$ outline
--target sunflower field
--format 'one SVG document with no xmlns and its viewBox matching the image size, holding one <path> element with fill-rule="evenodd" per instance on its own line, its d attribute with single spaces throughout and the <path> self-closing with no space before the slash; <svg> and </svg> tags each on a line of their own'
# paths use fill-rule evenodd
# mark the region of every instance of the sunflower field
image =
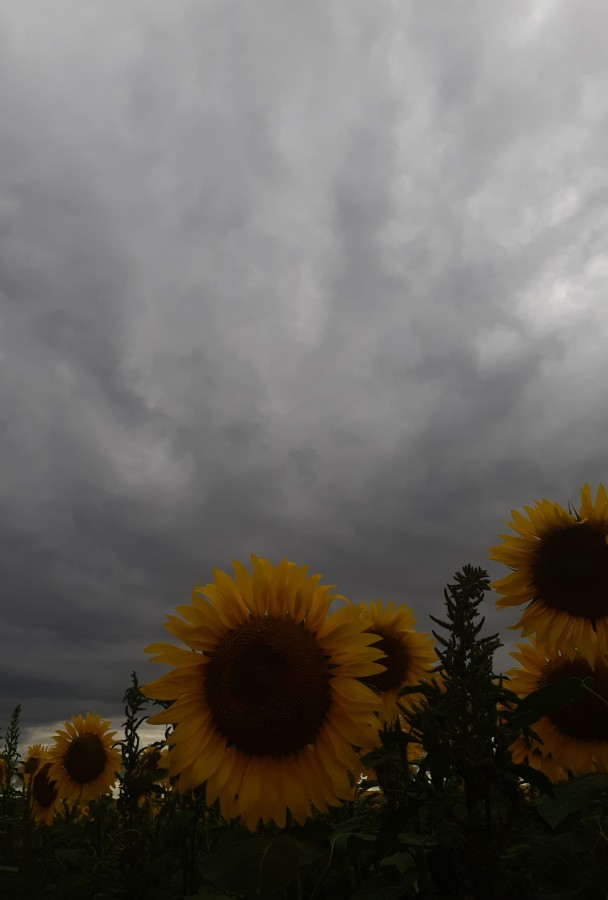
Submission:
<svg viewBox="0 0 608 900">
<path fill-rule="evenodd" d="M 510 572 L 491 585 L 486 570 L 466 564 L 445 588 L 445 615 L 432 618 L 431 634 L 418 632 L 409 608 L 391 603 L 354 604 L 288 559 L 276 565 L 252 555 L 250 569 L 235 561 L 232 575 L 214 569 L 212 583 L 194 588 L 190 603 L 178 607 L 164 625 L 178 643 L 155 643 L 145 650 L 166 669 L 156 680 L 140 686 L 135 671 L 124 696 L 124 719 L 114 727 L 92 710 L 75 713 L 47 742 L 20 752 L 20 706 L 0 735 L 0 899 L 5 900 L 174 900 L 190 898 L 257 900 L 436 900 L 608 900 L 608 494 L 602 485 L 594 497 L 585 483 L 578 510 L 544 500 L 511 515 L 510 530 L 489 555 Z M 491 587 L 499 594 L 498 608 L 521 607 L 520 621 L 504 623 L 522 635 L 512 656 L 517 664 L 503 675 L 493 671 L 499 636 L 484 634 L 483 604 Z M 146 744 L 139 736 L 144 722 L 164 727 L 164 739 Z"/>
</svg>

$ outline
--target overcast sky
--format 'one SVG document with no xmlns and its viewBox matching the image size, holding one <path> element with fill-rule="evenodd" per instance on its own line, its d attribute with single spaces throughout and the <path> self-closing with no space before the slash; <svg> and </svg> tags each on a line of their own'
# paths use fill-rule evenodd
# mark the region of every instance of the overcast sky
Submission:
<svg viewBox="0 0 608 900">
<path fill-rule="evenodd" d="M 465 563 L 488 566 L 492 578 L 507 572 L 486 559 L 512 510 L 541 498 L 578 503 L 580 485 L 608 479 L 607 347 L 608 343 L 608 8 L 603 0 L 461 0 L 457 2 L 340 0 L 53 0 L 0 0 L 0 583 L 1 589 L 0 728 L 21 701 L 24 727 L 37 734 L 78 712 L 97 711 L 119 724 L 131 669 L 144 681 L 166 670 L 144 662 L 143 646 L 167 635 L 161 625 L 176 604 L 188 602 L 192 586 L 251 553 L 307 564 L 354 601 L 383 597 L 412 605 L 421 631 L 440 610 L 444 583 Z M 485 609 L 492 629 L 504 630 L 515 618 L 495 610 L 492 596 Z"/>
</svg>

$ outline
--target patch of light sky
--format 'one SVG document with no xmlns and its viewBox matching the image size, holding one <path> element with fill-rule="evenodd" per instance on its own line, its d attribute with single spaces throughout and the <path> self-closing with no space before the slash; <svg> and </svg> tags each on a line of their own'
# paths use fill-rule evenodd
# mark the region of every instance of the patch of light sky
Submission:
<svg viewBox="0 0 608 900">
<path fill-rule="evenodd" d="M 585 386 L 598 376 L 608 339 L 608 310 L 605 299 L 608 288 L 608 255 L 598 252 L 577 268 L 576 259 L 562 260 L 557 268 L 550 266 L 542 270 L 539 277 L 522 292 L 513 307 L 514 325 L 501 323 L 480 329 L 475 339 L 479 365 L 482 370 L 499 368 L 511 365 L 520 357 L 530 343 L 546 337 L 555 337 L 563 346 L 563 351 L 545 359 L 541 367 L 548 380 L 544 387 L 555 386 L 556 380 L 568 385 L 570 390 Z M 570 256 L 580 255 L 578 248 L 572 248 Z M 580 365 L 584 357 L 585 367 Z"/>
<path fill-rule="evenodd" d="M 574 346 L 579 339 L 583 339 L 588 352 L 592 345 L 600 343 L 605 346 L 608 327 L 608 310 L 605 300 L 608 283 L 608 256 L 604 253 L 597 253 L 585 261 L 580 259 L 580 251 L 575 246 L 567 256 L 574 257 L 567 260 L 561 259 L 558 268 L 549 267 L 541 273 L 541 277 L 522 294 L 516 308 L 517 315 L 532 334 L 539 336 L 553 333 L 563 337 L 569 346 Z"/>
<path fill-rule="evenodd" d="M 527 8 L 522 16 L 520 16 L 516 30 L 518 39 L 523 42 L 536 40 L 541 29 L 546 28 L 548 23 L 551 18 L 557 15 L 559 7 L 563 5 L 563 0 L 536 0 L 533 4 L 526 4 Z"/>
</svg>

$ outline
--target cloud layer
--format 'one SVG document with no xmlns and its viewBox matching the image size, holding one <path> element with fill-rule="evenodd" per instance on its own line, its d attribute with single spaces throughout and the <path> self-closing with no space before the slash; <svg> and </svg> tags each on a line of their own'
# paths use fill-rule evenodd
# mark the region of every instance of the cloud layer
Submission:
<svg viewBox="0 0 608 900">
<path fill-rule="evenodd" d="M 141 648 L 162 636 L 162 620 L 213 569 L 254 553 L 308 564 L 355 601 L 379 597 L 410 603 L 423 630 L 441 607 L 442 586 L 464 562 L 483 565 L 511 510 L 542 497 L 577 502 L 580 485 L 606 479 L 604 358 L 608 332 L 606 228 L 608 220 L 608 76 L 604 37 L 608 20 L 605 4 L 459 2 L 434 8 L 425 3 L 309 2 L 94 2 L 0 0 L 0 567 L 5 645 L 0 664 L 0 724 L 21 701 L 25 720 L 38 728 L 92 708 L 118 720 L 131 669 L 150 677 Z M 509 623 L 488 600 L 488 625 L 502 630 Z"/>
</svg>

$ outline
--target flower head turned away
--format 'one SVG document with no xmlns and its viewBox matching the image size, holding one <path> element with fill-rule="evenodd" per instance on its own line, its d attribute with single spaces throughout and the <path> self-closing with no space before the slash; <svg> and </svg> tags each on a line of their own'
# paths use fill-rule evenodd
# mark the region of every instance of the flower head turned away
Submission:
<svg viewBox="0 0 608 900">
<path fill-rule="evenodd" d="M 179 791 L 205 784 L 207 803 L 218 801 L 225 819 L 240 818 L 253 831 L 260 821 L 285 827 L 288 810 L 295 821 L 303 823 L 314 807 L 322 812 L 354 796 L 350 773 L 359 770 L 355 747 L 365 746 L 375 725 L 378 703 L 375 694 L 357 679 L 383 672 L 375 636 L 365 633 L 357 608 L 348 604 L 330 613 L 330 606 L 337 597 L 331 586 L 319 585 L 321 575 L 307 576 L 307 569 L 285 560 L 276 566 L 252 555 L 252 573 L 235 561 L 233 578 L 216 568 L 214 583 L 194 589 L 191 605 L 177 607 L 182 619 L 170 615 L 165 627 L 190 649 L 160 643 L 147 648 L 155 660 L 176 668 L 142 689 L 151 698 L 173 701 L 168 709 L 149 718 L 150 723 L 175 725 L 170 738 L 169 769 Z"/>
<path fill-rule="evenodd" d="M 50 776 L 51 763 L 44 755 L 30 755 L 29 751 L 24 764 L 24 770 L 28 775 L 29 784 L 28 789 L 31 813 L 33 820 L 40 824 L 51 825 L 56 814 L 63 809 L 56 782 Z M 28 774 L 28 769 L 33 771 Z"/>
<path fill-rule="evenodd" d="M 110 731 L 110 721 L 102 720 L 98 714 L 89 713 L 84 717 L 77 715 L 65 724 L 65 730 L 56 731 L 50 753 L 51 767 L 49 771 L 49 777 L 56 782 L 58 791 L 62 799 L 70 806 L 79 801 L 83 806 L 110 790 L 116 782 L 116 774 L 121 764 L 121 752 L 113 746 L 114 731 Z"/>
<path fill-rule="evenodd" d="M 595 665 L 575 649 L 562 650 L 545 644 L 518 644 L 518 650 L 511 653 L 521 666 L 508 671 L 509 689 L 522 698 L 543 687 L 560 683 L 570 678 L 592 678 L 594 691 L 539 719 L 532 727 L 543 743 L 518 740 L 513 749 L 514 760 L 521 761 L 527 755 L 529 764 L 544 771 L 551 780 L 561 780 L 568 770 L 578 775 L 597 770 L 608 771 L 608 667 L 602 657 L 598 657 Z"/>
<path fill-rule="evenodd" d="M 385 670 L 375 675 L 361 677 L 362 681 L 379 692 L 381 703 L 380 717 L 382 724 L 394 725 L 399 715 L 398 701 L 405 707 L 410 706 L 413 701 L 413 695 L 405 695 L 399 699 L 399 692 L 402 688 L 416 685 L 428 677 L 431 669 L 438 661 L 432 638 L 427 634 L 416 632 L 413 627 L 415 623 L 412 611 L 405 605 L 396 606 L 392 601 L 384 608 L 381 600 L 375 600 L 368 605 L 360 603 L 359 608 L 363 624 L 366 632 L 377 636 L 379 640 L 376 645 L 385 655 L 383 662 Z"/>
<path fill-rule="evenodd" d="M 166 791 L 170 791 L 171 787 L 168 771 L 169 765 L 169 751 L 166 745 L 153 744 L 143 749 L 137 761 L 138 777 L 137 782 L 141 801 L 145 800 L 145 795 L 150 793 L 153 787 Z"/>
<path fill-rule="evenodd" d="M 33 820 L 42 824 L 51 824 L 56 812 L 61 811 L 61 802 L 58 796 L 55 783 L 49 780 L 48 773 L 50 766 L 48 748 L 37 743 L 28 747 L 26 754 L 19 767 L 20 776 L 23 780 L 26 795 L 29 799 L 31 813 Z"/>
<path fill-rule="evenodd" d="M 537 502 L 535 507 L 525 507 L 527 516 L 513 510 L 510 526 L 518 535 L 501 535 L 503 543 L 490 551 L 490 558 L 508 565 L 513 571 L 491 585 L 501 596 L 497 606 L 512 606 L 528 604 L 515 628 L 521 628 L 525 637 L 534 633 L 539 641 L 577 646 L 592 664 L 596 650 L 596 634 L 601 646 L 608 648 L 608 495 L 603 485 L 599 487 L 594 501 L 588 485 L 581 489 L 581 503 L 578 513 L 567 512 L 559 505 L 544 499 Z"/>
</svg>

